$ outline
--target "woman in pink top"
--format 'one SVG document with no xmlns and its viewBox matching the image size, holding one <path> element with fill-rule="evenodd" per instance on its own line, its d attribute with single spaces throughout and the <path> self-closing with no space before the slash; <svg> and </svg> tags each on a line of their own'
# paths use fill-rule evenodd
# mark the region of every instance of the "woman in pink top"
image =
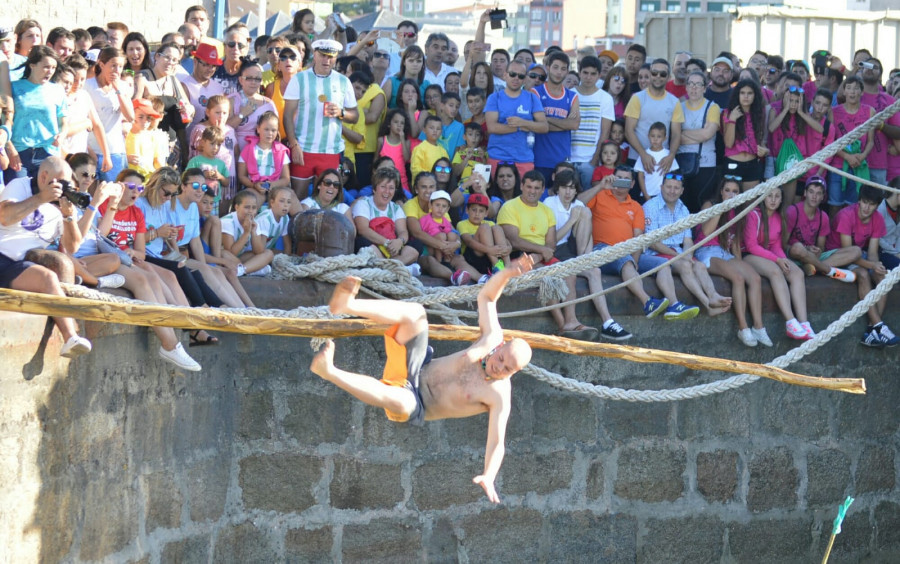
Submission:
<svg viewBox="0 0 900 564">
<path fill-rule="evenodd" d="M 758 84 L 751 80 L 740 80 L 733 90 L 727 109 L 722 115 L 725 150 L 725 174 L 741 177 L 742 192 L 748 190 L 759 184 L 764 175 L 764 159 L 769 152 L 765 145 L 765 117 L 763 97 Z"/>
<path fill-rule="evenodd" d="M 783 219 L 779 211 L 782 197 L 780 190 L 772 190 L 766 197 L 762 205 L 752 211 L 746 216 L 743 232 L 744 259 L 762 276 L 769 280 L 778 307 L 786 320 L 786 332 L 788 337 L 799 340 L 807 340 L 816 336 L 807 319 L 805 276 L 802 270 L 792 261 L 786 257 L 782 244 Z M 792 302 L 797 314 L 795 318 Z"/>
</svg>

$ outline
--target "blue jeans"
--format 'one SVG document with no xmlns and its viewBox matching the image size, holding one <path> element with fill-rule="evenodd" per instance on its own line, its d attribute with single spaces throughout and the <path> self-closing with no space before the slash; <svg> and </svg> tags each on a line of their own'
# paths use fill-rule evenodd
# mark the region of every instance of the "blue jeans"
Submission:
<svg viewBox="0 0 900 564">
<path fill-rule="evenodd" d="M 629 262 L 634 263 L 633 257 L 629 254 L 619 258 L 609 263 L 606 263 L 600 266 L 601 272 L 605 274 L 614 275 L 620 275 L 622 268 Z M 598 243 L 593 247 L 593 251 L 598 251 L 611 246 L 604 243 Z M 634 268 L 638 268 L 636 264 Z"/>
<path fill-rule="evenodd" d="M 591 184 L 591 179 L 593 175 L 594 167 L 588 162 L 574 162 L 571 164 L 575 165 L 577 173 L 579 174 L 582 190 L 586 190 L 590 188 Z"/>
<path fill-rule="evenodd" d="M 16 178 L 31 177 L 36 179 L 40 164 L 51 154 L 43 148 L 29 148 L 18 152 L 22 165 L 19 171 L 15 171 L 10 167 L 2 174 L 6 183 Z"/>
<path fill-rule="evenodd" d="M 842 181 L 844 177 L 835 173 L 829 173 L 828 178 L 828 204 L 834 206 L 845 205 L 851 205 L 858 202 L 858 194 L 859 188 L 855 182 L 846 178 L 846 184 L 842 188 Z"/>
<path fill-rule="evenodd" d="M 115 181 L 116 177 L 121 171 L 127 167 L 127 155 L 124 153 L 115 153 L 110 155 L 112 164 L 112 168 L 107 172 L 102 172 L 103 156 L 102 154 L 98 154 L 98 159 L 97 170 L 98 180 L 109 182 Z"/>
</svg>

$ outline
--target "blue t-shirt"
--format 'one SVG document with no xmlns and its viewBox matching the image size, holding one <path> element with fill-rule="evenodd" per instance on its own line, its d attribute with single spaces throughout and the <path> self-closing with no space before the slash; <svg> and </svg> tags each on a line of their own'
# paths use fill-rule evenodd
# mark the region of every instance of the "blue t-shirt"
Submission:
<svg viewBox="0 0 900 564">
<path fill-rule="evenodd" d="M 184 235 L 178 240 L 178 247 L 186 246 L 193 239 L 200 236 L 200 220 L 198 207 L 196 203 L 191 202 L 188 208 L 184 208 L 181 202 L 176 199 L 175 208 L 170 215 L 172 224 L 180 228 L 184 226 Z"/>
<path fill-rule="evenodd" d="M 532 92 L 520 91 L 519 96 L 511 98 L 506 93 L 504 88 L 495 92 L 489 96 L 486 103 L 485 112 L 497 112 L 499 124 L 506 124 L 508 118 L 515 116 L 528 121 L 534 121 L 533 116 L 534 112 L 543 112 L 543 107 L 537 95 Z M 526 139 L 527 131 L 517 131 L 509 134 L 491 134 L 488 143 L 488 152 L 491 158 L 504 162 L 530 163 L 534 162 L 534 154 L 533 149 L 528 147 Z"/>
<path fill-rule="evenodd" d="M 170 209 L 170 203 L 167 201 L 162 205 L 155 208 L 150 205 L 146 197 L 138 197 L 133 204 L 143 212 L 147 231 L 164 225 L 173 223 L 171 219 L 172 213 Z M 163 237 L 158 237 L 145 243 L 145 250 L 148 255 L 153 257 L 160 258 L 169 251 L 165 248 Z"/>
<path fill-rule="evenodd" d="M 571 141 L 572 131 L 550 131 L 545 134 L 537 134 L 535 139 L 534 152 L 535 157 L 534 161 L 536 167 L 547 168 L 553 168 L 559 163 L 569 159 L 571 152 Z M 577 96 L 575 91 L 563 88 L 564 92 L 560 98 L 553 97 L 547 90 L 546 84 L 540 84 L 534 90 L 542 104 L 547 118 L 565 119 L 569 116 L 573 103 Z"/>
<path fill-rule="evenodd" d="M 67 114 L 67 100 L 65 91 L 60 85 L 52 83 L 35 84 L 25 78 L 12 83 L 12 90 L 15 107 L 15 117 L 12 130 L 12 142 L 18 152 L 33 148 L 42 148 L 55 155 L 59 153 L 59 149 L 52 144 L 60 131 L 59 122 Z"/>
<path fill-rule="evenodd" d="M 449 125 L 442 125 L 442 134 L 438 140 L 438 144 L 445 149 L 451 160 L 453 159 L 456 149 L 460 146 L 465 144 L 464 137 L 464 125 L 454 119 Z M 424 131 L 420 134 L 419 139 L 423 141 L 427 140 Z"/>
</svg>

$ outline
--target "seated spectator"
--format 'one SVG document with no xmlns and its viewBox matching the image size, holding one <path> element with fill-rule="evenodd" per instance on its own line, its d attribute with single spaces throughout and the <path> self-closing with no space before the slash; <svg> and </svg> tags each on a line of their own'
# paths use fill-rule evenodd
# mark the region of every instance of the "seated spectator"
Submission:
<svg viewBox="0 0 900 564">
<path fill-rule="evenodd" d="M 422 271 L 416 263 L 420 253 L 410 245 L 406 217 L 402 206 L 394 201 L 395 195 L 401 190 L 399 173 L 393 168 L 376 168 L 373 177 L 373 195 L 359 198 L 350 208 L 357 231 L 355 247 L 357 251 L 364 246 L 373 245 L 387 257 L 398 260 L 404 264 L 413 276 L 418 276 Z"/>
<path fill-rule="evenodd" d="M 248 190 L 243 190 L 234 196 L 234 211 L 221 219 L 222 229 L 222 243 L 225 250 L 238 257 L 243 265 L 244 272 L 249 275 L 260 276 L 267 276 L 271 271 L 270 265 L 275 255 L 271 250 L 266 248 L 266 234 L 261 231 L 256 221 L 256 217 L 259 206 L 259 199 L 255 192 Z"/>
<path fill-rule="evenodd" d="M 422 172 L 415 177 L 413 185 L 414 196 L 403 205 L 407 230 L 410 235 L 410 245 L 420 253 L 419 265 L 426 274 L 449 281 L 457 285 L 454 280 L 469 280 L 471 273 L 464 274 L 462 256 L 455 253 L 461 246 L 458 238 L 451 241 L 447 238 L 442 239 L 437 236 L 437 230 L 432 234 L 422 225 L 422 218 L 428 217 L 431 212 L 431 197 L 437 190 L 437 182 L 434 174 L 430 172 Z"/>
<path fill-rule="evenodd" d="M 466 265 L 472 277 L 483 283 L 493 274 L 503 269 L 511 260 L 509 256 L 512 248 L 505 236 L 503 228 L 486 219 L 490 204 L 487 196 L 481 193 L 472 193 L 467 196 L 466 202 L 467 218 L 459 222 L 457 226 L 463 244 L 462 250 Z"/>
<path fill-rule="evenodd" d="M 539 171 L 528 170 L 522 179 L 522 195 L 503 204 L 498 215 L 498 221 L 513 249 L 511 256 L 515 258 L 524 253 L 530 254 L 536 267 L 551 265 L 560 261 L 554 256 L 557 249 L 556 220 L 554 212 L 539 200 L 544 190 L 544 177 Z M 557 307 L 550 311 L 558 327 L 558 334 L 564 337 L 581 340 L 594 340 L 598 334 L 598 329 L 583 325 L 577 318 L 575 312 L 575 304 L 564 305 L 561 312 Z M 569 298 L 576 298 L 575 275 L 565 276 Z M 516 63 L 510 65 L 515 68 Z"/>
<path fill-rule="evenodd" d="M 878 211 L 884 220 L 886 227 L 886 234 L 879 239 L 880 252 L 879 257 L 886 269 L 891 270 L 900 265 L 900 193 L 891 192 L 878 207 Z M 900 189 L 900 175 L 890 181 L 889 186 L 896 189 Z"/>
<path fill-rule="evenodd" d="M 65 297 L 59 281 L 74 283 L 74 272 L 70 261 L 63 253 L 45 250 L 50 243 L 58 239 L 63 252 L 75 253 L 81 241 L 81 234 L 75 222 L 75 207 L 63 194 L 63 186 L 59 180 L 69 181 L 73 172 L 62 158 L 50 156 L 44 159 L 38 168 L 36 178 L 21 177 L 0 188 L 0 287 Z M 89 353 L 92 348 L 91 342 L 78 335 L 78 327 L 72 318 L 57 317 L 53 319 L 65 340 L 60 355 L 71 359 Z M 40 260 L 46 267 L 28 259 Z M 59 202 L 59 207 L 54 206 L 52 202 Z"/>
<path fill-rule="evenodd" d="M 343 189 L 339 172 L 333 169 L 329 169 L 322 173 L 315 182 L 312 195 L 301 202 L 300 205 L 301 212 L 313 209 L 320 209 L 333 211 L 345 215 L 347 218 L 352 220 L 352 216 L 350 212 L 350 206 L 344 203 Z"/>
</svg>

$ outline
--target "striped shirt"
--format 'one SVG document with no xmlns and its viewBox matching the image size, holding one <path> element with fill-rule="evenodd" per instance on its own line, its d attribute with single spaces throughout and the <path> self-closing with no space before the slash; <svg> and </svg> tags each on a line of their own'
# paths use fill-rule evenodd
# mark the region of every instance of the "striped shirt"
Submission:
<svg viewBox="0 0 900 564">
<path fill-rule="evenodd" d="M 283 96 L 284 100 L 298 100 L 297 119 L 295 125 L 295 136 L 303 151 L 322 154 L 338 154 L 344 150 L 341 119 L 324 117 L 324 102 L 329 101 L 337 104 L 343 108 L 355 108 L 357 104 L 353 88 L 348 78 L 336 72 L 332 72 L 326 77 L 317 76 L 311 68 L 297 74 L 289 84 Z"/>
<path fill-rule="evenodd" d="M 579 100 L 581 121 L 578 129 L 572 132 L 571 154 L 570 158 L 572 162 L 589 162 L 593 156 L 600 138 L 603 119 L 615 121 L 615 112 L 613 98 L 605 91 L 599 89 L 594 93 L 589 95 L 579 94 Z"/>
</svg>

